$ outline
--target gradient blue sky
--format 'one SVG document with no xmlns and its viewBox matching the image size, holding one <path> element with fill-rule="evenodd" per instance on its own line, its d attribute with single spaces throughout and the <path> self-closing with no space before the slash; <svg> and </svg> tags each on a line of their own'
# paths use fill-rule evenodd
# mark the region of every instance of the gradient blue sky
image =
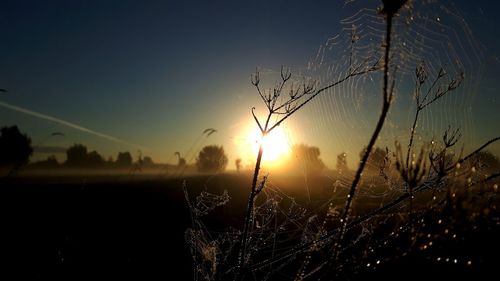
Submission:
<svg viewBox="0 0 500 281">
<path fill-rule="evenodd" d="M 0 125 L 17 125 L 32 137 L 34 144 L 66 147 L 74 143 L 83 143 L 107 157 L 128 149 L 134 154 L 140 149 L 158 161 L 173 161 L 172 156 L 175 151 L 186 152 L 205 128 L 212 127 L 219 130 L 202 144 L 223 144 L 232 163 L 239 153 L 234 142 L 251 123 L 250 107 L 261 106 L 254 90 L 249 82 L 250 74 L 258 67 L 265 69 L 278 69 L 283 64 L 300 68 L 316 55 L 319 46 L 340 31 L 339 20 L 353 14 L 350 4 L 344 6 L 344 1 L 308 1 L 304 0 L 276 1 L 133 1 L 129 0 L 43 1 L 4 0 L 0 4 L 0 88 L 7 88 L 9 93 L 0 93 L 0 101 L 69 122 L 124 141 L 128 145 L 0 106 Z M 484 77 L 481 89 L 471 105 L 475 113 L 473 122 L 478 141 L 493 137 L 500 133 L 498 107 L 500 40 L 498 4 L 483 0 L 470 4 L 466 1 L 458 1 L 457 5 L 476 36 L 485 47 Z M 335 155 L 342 148 L 326 149 L 322 141 L 312 143 L 321 147 L 328 166 L 333 167 Z M 64 132 L 65 137 L 47 137 L 54 131 Z M 314 140 L 297 138 L 294 142 L 314 142 Z"/>
</svg>

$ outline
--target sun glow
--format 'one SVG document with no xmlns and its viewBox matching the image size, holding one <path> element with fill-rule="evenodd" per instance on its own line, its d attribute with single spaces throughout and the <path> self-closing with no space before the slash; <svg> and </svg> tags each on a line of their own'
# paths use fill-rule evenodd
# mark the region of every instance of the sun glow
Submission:
<svg viewBox="0 0 500 281">
<path fill-rule="evenodd" d="M 259 128 L 250 131 L 248 138 L 251 144 L 253 155 L 257 156 L 259 149 L 261 143 L 264 151 L 263 154 L 263 161 L 274 164 L 278 164 L 290 151 L 289 139 L 281 127 L 277 127 L 263 138 Z"/>
</svg>

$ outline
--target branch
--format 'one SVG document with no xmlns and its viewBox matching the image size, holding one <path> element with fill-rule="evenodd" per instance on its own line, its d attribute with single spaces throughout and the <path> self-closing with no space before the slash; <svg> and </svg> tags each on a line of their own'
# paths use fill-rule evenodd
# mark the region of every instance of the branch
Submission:
<svg viewBox="0 0 500 281">
<path fill-rule="evenodd" d="M 373 68 L 369 68 L 369 69 L 355 73 L 351 74 L 349 74 L 341 79 L 333 83 L 318 90 L 303 102 L 292 110 L 286 115 L 279 120 L 267 131 L 271 131 L 278 126 L 284 121 L 309 102 L 322 92 L 335 86 L 349 79 L 350 78 L 360 75 L 368 73 L 375 70 L 377 70 Z"/>
<path fill-rule="evenodd" d="M 261 125 L 259 121 L 254 112 L 255 108 L 256 107 L 252 107 L 252 110 L 251 111 L 255 121 L 256 121 L 257 124 L 262 133 L 264 132 L 264 130 Z"/>
<path fill-rule="evenodd" d="M 453 91 L 458 88 L 461 84 L 464 78 L 464 76 L 463 72 L 461 72 L 459 77 L 451 80 L 444 90 L 440 88 L 442 87 L 440 86 L 434 93 L 434 97 L 430 100 L 427 102 L 425 102 L 431 89 L 430 88 L 428 92 L 422 101 L 423 102 L 419 105 L 420 109 L 424 109 L 426 107 L 444 96 L 448 93 Z M 436 81 L 441 77 L 439 75 Z"/>
<path fill-rule="evenodd" d="M 389 85 L 389 67 L 390 57 L 389 59 L 391 45 L 392 23 L 393 19 L 391 13 L 387 13 L 387 18 L 384 59 L 383 72 L 383 100 L 382 109 L 377 124 L 368 144 L 367 149 L 362 158 L 351 185 L 342 216 L 340 229 L 336 244 L 334 244 L 334 252 L 330 262 L 337 261 L 338 255 L 338 248 L 342 241 L 347 225 L 347 221 L 352 203 L 360 180 L 371 151 L 373 148 L 382 129 L 389 110 L 393 93 L 395 80 L 394 77 L 390 86 Z"/>
<path fill-rule="evenodd" d="M 472 152 L 463 158 L 456 162 L 456 164 L 447 168 L 446 170 L 447 172 L 451 170 L 456 167 L 457 164 L 461 164 L 466 161 L 473 156 L 491 144 L 495 142 L 500 140 L 500 137 L 497 137 L 490 140 L 477 149 Z"/>
<path fill-rule="evenodd" d="M 258 194 L 263 190 L 265 186 L 265 182 L 267 181 L 268 175 L 267 175 L 265 176 L 264 176 L 259 186 L 256 191 L 256 194 Z"/>
<path fill-rule="evenodd" d="M 444 69 L 444 68 L 441 67 L 438 73 L 438 75 L 426 93 L 421 101 L 423 104 L 427 98 L 432 90 L 435 86 L 439 80 L 447 74 Z"/>
</svg>

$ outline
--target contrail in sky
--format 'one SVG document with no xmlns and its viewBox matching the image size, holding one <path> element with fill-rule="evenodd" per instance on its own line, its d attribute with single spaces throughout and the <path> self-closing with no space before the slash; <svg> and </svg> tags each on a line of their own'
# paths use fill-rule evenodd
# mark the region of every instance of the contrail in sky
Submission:
<svg viewBox="0 0 500 281">
<path fill-rule="evenodd" d="M 29 115 L 57 123 L 70 127 L 74 129 L 94 135 L 114 142 L 141 149 L 145 149 L 143 146 L 131 143 L 109 135 L 89 129 L 73 123 L 54 117 L 14 105 L 1 101 L 0 102 L 0 106 L 9 109 Z"/>
</svg>

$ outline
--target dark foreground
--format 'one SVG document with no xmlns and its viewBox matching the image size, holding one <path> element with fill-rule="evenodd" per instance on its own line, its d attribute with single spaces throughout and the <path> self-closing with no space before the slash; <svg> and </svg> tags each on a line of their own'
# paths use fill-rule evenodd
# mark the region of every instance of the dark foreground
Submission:
<svg viewBox="0 0 500 281">
<path fill-rule="evenodd" d="M 89 183 L 80 182 L 59 184 L 48 181 L 40 183 L 28 181 L 23 183 L 2 183 L 0 190 L 0 215 L 1 229 L 0 252 L 1 262 L 0 280 L 95 280 L 99 279 L 118 280 L 168 280 L 173 276 L 180 276 L 184 279 L 190 279 L 190 259 L 187 248 L 183 242 L 184 231 L 189 223 L 189 214 L 184 202 L 181 185 L 174 181 L 166 183 L 162 181 L 151 182 Z"/>
<path fill-rule="evenodd" d="M 32 179 L 0 180 L 0 280 L 193 280 L 192 263 L 188 247 L 184 241 L 184 232 L 190 225 L 189 211 L 184 199 L 181 179 L 97 179 L 90 181 L 83 178 L 62 179 L 54 178 Z M 498 253 L 500 242 L 499 222 L 488 222 L 486 226 L 463 233 L 461 240 L 442 245 L 439 252 L 430 256 L 424 252 L 418 252 L 406 257 L 396 258 L 374 270 L 360 265 L 357 275 L 346 276 L 346 279 L 382 278 L 386 280 L 419 280 L 426 278 L 446 277 L 451 279 L 479 278 L 492 274 L 495 280 L 500 259 Z M 186 179 L 189 191 L 193 196 L 207 186 L 214 193 L 227 188 L 232 198 L 230 204 L 217 211 L 212 223 L 215 228 L 228 224 L 238 226 L 238 221 L 243 215 L 245 196 L 243 191 L 247 189 L 248 176 L 236 176 L 212 177 L 193 177 Z M 445 260 L 447 255 L 464 258 L 458 266 L 452 262 L 437 262 L 433 259 L 440 255 Z M 473 259 L 475 263 L 470 266 L 464 265 L 464 259 Z"/>
</svg>

